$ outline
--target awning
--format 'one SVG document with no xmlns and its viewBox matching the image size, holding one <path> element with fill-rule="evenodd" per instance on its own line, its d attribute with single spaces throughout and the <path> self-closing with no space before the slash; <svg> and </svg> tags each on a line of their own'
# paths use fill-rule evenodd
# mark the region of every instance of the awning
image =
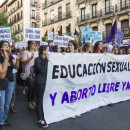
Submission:
<svg viewBox="0 0 130 130">
<path fill-rule="evenodd" d="M 56 31 L 57 32 L 61 30 L 62 25 L 58 26 L 58 27 Z"/>
<path fill-rule="evenodd" d="M 50 31 L 51 33 L 54 28 L 50 28 L 49 32 Z"/>
<path fill-rule="evenodd" d="M 70 23 L 68 23 L 67 22 L 66 27 L 70 25 Z"/>
</svg>

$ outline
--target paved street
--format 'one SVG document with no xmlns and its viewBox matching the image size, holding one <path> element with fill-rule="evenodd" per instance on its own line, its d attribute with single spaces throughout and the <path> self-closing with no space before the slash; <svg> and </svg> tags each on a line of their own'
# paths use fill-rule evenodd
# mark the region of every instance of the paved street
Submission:
<svg viewBox="0 0 130 130">
<path fill-rule="evenodd" d="M 91 111 L 84 114 L 79 118 L 75 119 L 69 119 L 61 121 L 56 123 L 50 124 L 48 128 L 45 129 L 48 130 L 130 130 L 130 101 L 125 101 L 127 102 L 123 102 L 116 104 L 112 107 L 107 106 L 105 107 L 96 109 Z M 4 127 L 3 130 L 41 130 L 37 124 L 37 120 L 36 116 L 35 111 L 26 109 L 27 104 L 26 100 L 26 96 L 23 96 L 19 90 L 17 92 L 17 98 L 15 108 L 16 106 L 17 113 L 15 114 L 9 114 L 10 123 L 14 124 L 13 125 L 12 127 Z"/>
</svg>

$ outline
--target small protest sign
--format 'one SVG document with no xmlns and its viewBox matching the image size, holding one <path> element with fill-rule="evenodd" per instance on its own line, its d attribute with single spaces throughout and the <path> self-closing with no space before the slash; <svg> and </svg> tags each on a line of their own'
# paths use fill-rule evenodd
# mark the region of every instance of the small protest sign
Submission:
<svg viewBox="0 0 130 130">
<path fill-rule="evenodd" d="M 10 45 L 12 45 L 11 32 L 10 27 L 4 27 L 0 28 L 0 41 L 8 41 Z"/>
<path fill-rule="evenodd" d="M 123 39 L 124 33 L 119 29 L 117 30 L 116 39 L 116 44 L 119 48 L 120 46 L 120 45 Z"/>
<path fill-rule="evenodd" d="M 48 43 L 46 42 L 41 41 L 40 44 L 40 46 L 44 45 L 48 45 Z"/>
<path fill-rule="evenodd" d="M 41 29 L 39 28 L 25 28 L 25 41 L 41 41 Z"/>
<path fill-rule="evenodd" d="M 52 32 L 48 32 L 48 40 L 49 40 L 53 41 L 54 35 L 54 33 Z"/>
<path fill-rule="evenodd" d="M 29 45 L 24 41 L 20 41 L 15 43 L 15 47 L 17 48 L 21 47 L 25 48 Z"/>
</svg>

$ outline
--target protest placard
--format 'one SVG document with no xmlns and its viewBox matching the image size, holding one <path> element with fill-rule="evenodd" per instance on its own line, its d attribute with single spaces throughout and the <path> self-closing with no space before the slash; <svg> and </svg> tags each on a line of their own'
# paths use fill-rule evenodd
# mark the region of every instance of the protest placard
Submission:
<svg viewBox="0 0 130 130">
<path fill-rule="evenodd" d="M 15 47 L 17 48 L 21 47 L 25 48 L 29 45 L 24 41 L 20 41 L 15 43 Z"/>
<path fill-rule="evenodd" d="M 99 31 L 91 31 L 89 32 L 89 36 L 91 40 L 91 43 L 93 39 L 94 41 L 93 46 L 97 41 L 101 41 L 102 39 L 102 33 Z"/>
<path fill-rule="evenodd" d="M 90 27 L 82 27 L 81 30 L 81 42 L 83 42 L 83 36 L 85 38 L 85 42 L 92 43 L 92 39 L 94 41 L 93 43 L 94 45 L 96 41 L 101 41 L 102 39 L 102 33 L 99 31 L 92 31 L 91 32 Z"/>
<path fill-rule="evenodd" d="M 1 27 L 0 30 L 0 41 L 8 41 L 10 45 L 12 45 L 11 32 L 10 27 Z"/>
<path fill-rule="evenodd" d="M 41 29 L 39 28 L 25 28 L 25 41 L 41 41 Z"/>
<path fill-rule="evenodd" d="M 81 30 L 81 42 L 83 42 L 83 38 L 85 38 L 85 41 L 90 43 L 92 41 L 90 37 L 89 38 L 90 27 L 82 27 Z"/>
<path fill-rule="evenodd" d="M 40 46 L 44 45 L 48 45 L 48 43 L 46 42 L 41 41 L 40 44 Z"/>
<path fill-rule="evenodd" d="M 48 32 L 48 40 L 54 41 L 53 40 L 54 36 L 54 32 Z"/>
<path fill-rule="evenodd" d="M 119 48 L 120 46 L 120 45 L 123 39 L 124 33 L 119 29 L 117 30 L 116 39 L 116 44 Z"/>
<path fill-rule="evenodd" d="M 63 36 L 56 36 L 54 37 L 53 46 L 57 46 L 55 45 L 62 47 L 63 47 Z"/>
</svg>

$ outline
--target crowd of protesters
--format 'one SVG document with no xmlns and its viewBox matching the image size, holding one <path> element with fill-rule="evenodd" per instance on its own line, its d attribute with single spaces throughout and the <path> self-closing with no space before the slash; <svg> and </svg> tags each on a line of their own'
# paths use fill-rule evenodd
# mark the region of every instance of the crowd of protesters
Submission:
<svg viewBox="0 0 130 130">
<path fill-rule="evenodd" d="M 16 111 L 14 108 L 16 96 L 16 86 L 21 86 L 20 89 L 22 89 L 22 94 L 26 94 L 26 90 L 27 92 L 28 108 L 36 110 L 36 112 L 38 120 L 38 124 L 42 127 L 46 127 L 48 126 L 44 118 L 43 105 L 43 97 L 45 89 L 47 76 L 47 71 L 49 58 L 50 50 L 49 46 L 45 45 L 40 46 L 40 45 L 35 43 L 34 41 L 30 41 L 28 42 L 28 46 L 26 49 L 22 47 L 20 47 L 16 49 L 14 43 L 11 47 L 10 44 L 6 41 L 1 41 L 0 44 L 0 79 L 2 79 L 6 78 L 8 81 L 8 86 L 6 90 L 0 90 L 0 127 L 5 126 L 9 126 L 11 125 L 8 120 L 8 111 L 15 113 Z M 65 56 L 65 53 L 111 53 L 117 55 L 130 54 L 130 45 L 124 50 L 120 49 L 116 44 L 112 45 L 113 44 L 104 44 L 100 41 L 96 42 L 93 47 L 93 42 L 91 43 L 87 43 L 81 46 L 81 47 L 75 42 L 77 41 L 70 40 L 68 44 L 68 48 L 62 48 L 58 46 L 53 46 L 51 47 L 53 52 L 56 53 L 61 53 Z"/>
</svg>

